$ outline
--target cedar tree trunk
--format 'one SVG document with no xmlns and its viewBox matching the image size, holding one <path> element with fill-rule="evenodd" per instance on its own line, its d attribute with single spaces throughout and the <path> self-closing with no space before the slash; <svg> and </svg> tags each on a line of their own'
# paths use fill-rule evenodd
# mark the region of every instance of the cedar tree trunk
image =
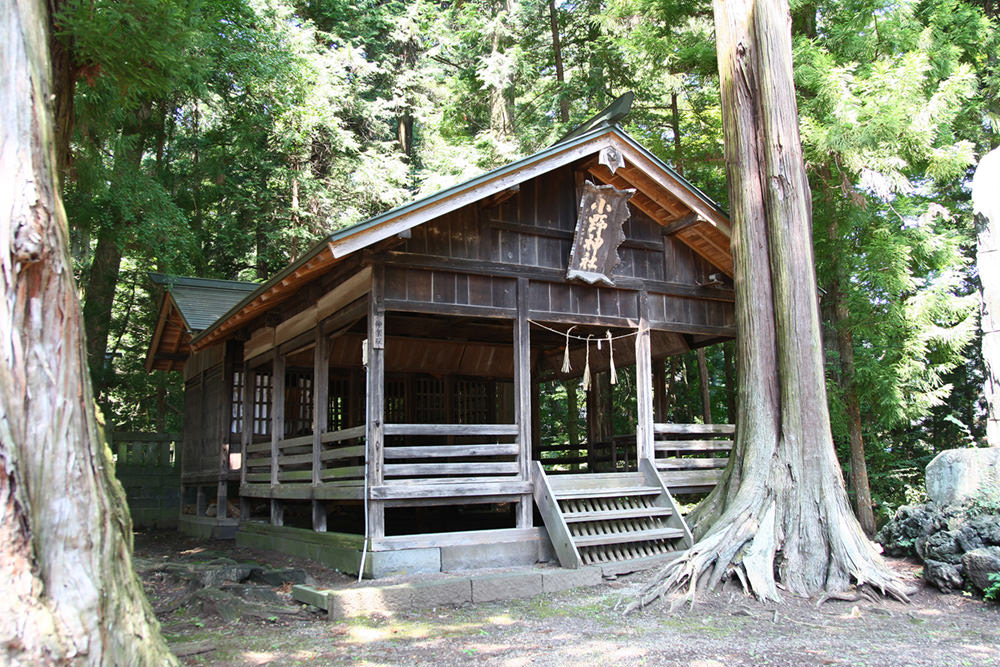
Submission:
<svg viewBox="0 0 1000 667">
<path fill-rule="evenodd" d="M 982 158 L 975 173 L 972 184 L 972 193 L 977 234 L 977 264 L 981 285 L 981 307 L 982 349 L 985 374 L 984 392 L 987 404 L 987 442 L 990 447 L 1000 447 L 1000 193 L 997 188 L 1000 183 L 1000 148 L 996 148 Z"/>
<path fill-rule="evenodd" d="M 0 370 L 0 595 L 5 610 L 0 615 L 0 664 L 88 664 L 157 665 L 174 663 L 132 567 L 131 523 L 109 451 L 102 438 L 93 403 L 81 330 L 81 313 L 68 252 L 68 233 L 58 188 L 46 28 L 46 5 L 40 0 L 13 0 L 0 3 L 0 60 L 6 68 L 0 82 L 0 208 L 6 219 L 0 223 Z"/>
<path fill-rule="evenodd" d="M 646 588 L 634 606 L 654 600 L 674 588 L 686 588 L 691 600 L 699 584 L 710 588 L 735 575 L 748 591 L 765 600 L 780 600 L 779 587 L 793 595 L 810 596 L 843 591 L 853 584 L 869 584 L 902 600 L 907 596 L 903 582 L 884 563 L 875 546 L 866 538 L 851 510 L 833 445 L 826 400 L 812 244 L 810 197 L 802 157 L 792 73 L 789 7 L 786 0 L 716 0 L 714 6 L 727 166 L 733 221 L 732 251 L 734 256 L 738 337 L 737 432 L 726 476 L 694 513 L 694 528 L 699 541 Z"/>
</svg>

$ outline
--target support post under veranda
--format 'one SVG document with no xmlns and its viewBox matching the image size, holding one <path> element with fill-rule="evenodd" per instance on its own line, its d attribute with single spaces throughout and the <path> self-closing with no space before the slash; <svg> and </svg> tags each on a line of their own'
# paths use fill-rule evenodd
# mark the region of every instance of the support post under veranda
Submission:
<svg viewBox="0 0 1000 667">
<path fill-rule="evenodd" d="M 780 601 L 779 588 L 791 595 L 810 597 L 846 592 L 852 585 L 873 587 L 883 594 L 906 600 L 908 590 L 901 578 L 884 563 L 875 545 L 866 538 L 850 508 L 840 468 L 835 456 L 827 409 L 812 245 L 810 196 L 802 157 L 792 76 L 790 21 L 787 0 L 715 0 L 714 8 L 721 89 L 726 160 L 732 210 L 738 344 L 737 434 L 725 477 L 688 519 L 699 541 L 669 565 L 641 592 L 632 609 L 679 589 L 692 604 L 698 587 L 713 588 L 731 576 L 761 600 Z"/>
</svg>

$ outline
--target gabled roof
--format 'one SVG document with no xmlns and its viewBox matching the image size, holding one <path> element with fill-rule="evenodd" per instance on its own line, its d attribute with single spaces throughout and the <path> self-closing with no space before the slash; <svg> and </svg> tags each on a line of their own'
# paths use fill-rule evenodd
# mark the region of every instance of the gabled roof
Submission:
<svg viewBox="0 0 1000 667">
<path fill-rule="evenodd" d="M 147 371 L 158 370 L 181 370 L 190 351 L 190 343 L 193 336 L 209 327 L 234 306 L 259 287 L 259 283 L 174 276 L 152 272 L 148 275 L 154 283 L 163 286 L 164 294 L 161 301 L 157 326 L 147 355 L 146 364 Z"/>
<path fill-rule="evenodd" d="M 667 228 L 666 233 L 672 234 L 725 273 L 732 276 L 732 260 L 729 248 L 731 229 L 728 217 L 714 201 L 633 139 L 614 123 L 620 116 L 607 113 L 606 119 L 580 133 L 575 130 L 557 143 L 537 153 L 346 228 L 338 230 L 321 239 L 303 256 L 241 300 L 207 329 L 194 337 L 192 345 L 197 349 L 223 338 L 247 322 L 289 297 L 301 286 L 349 255 L 469 204 L 506 191 L 538 175 L 581 160 L 582 168 L 599 181 L 638 190 L 630 203 Z M 613 173 L 597 159 L 604 149 L 614 149 L 624 158 L 625 165 Z M 580 128 L 593 125 L 590 120 Z"/>
</svg>

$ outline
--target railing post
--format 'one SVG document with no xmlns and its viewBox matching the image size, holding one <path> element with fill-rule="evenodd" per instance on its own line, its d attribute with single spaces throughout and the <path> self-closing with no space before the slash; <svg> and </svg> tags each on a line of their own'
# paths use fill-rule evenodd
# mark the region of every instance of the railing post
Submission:
<svg viewBox="0 0 1000 667">
<path fill-rule="evenodd" d="M 329 340 L 320 324 L 315 330 L 316 340 L 314 351 L 313 395 L 313 421 L 312 464 L 312 484 L 314 489 L 321 483 L 322 455 L 321 435 L 328 429 L 329 353 Z M 323 532 L 327 531 L 327 518 L 325 502 L 313 499 L 312 504 L 313 531 Z"/>
<path fill-rule="evenodd" d="M 378 265 L 373 267 L 371 289 L 369 296 L 366 387 L 367 391 L 366 430 L 366 444 L 368 456 L 368 479 L 369 497 L 364 500 L 368 503 L 368 533 L 370 537 L 383 537 L 385 529 L 384 504 L 381 500 L 370 500 L 370 489 L 374 486 L 382 486 L 384 479 L 384 369 L 385 319 L 383 289 L 384 277 L 384 267 Z"/>
<path fill-rule="evenodd" d="M 642 290 L 639 294 L 639 331 L 636 337 L 635 349 L 636 367 L 637 402 L 637 422 L 636 427 L 637 459 L 643 458 L 652 459 L 654 455 L 653 436 L 653 405 L 650 333 L 648 315 L 648 294 Z"/>
<path fill-rule="evenodd" d="M 278 459 L 280 454 L 279 443 L 284 437 L 285 372 L 285 358 L 276 347 L 272 356 L 271 417 L 271 458 L 270 481 L 273 494 L 279 484 L 278 475 L 279 470 Z M 278 526 L 283 525 L 283 508 L 280 500 L 271 496 L 271 524 Z"/>
<path fill-rule="evenodd" d="M 256 389 L 256 374 L 251 368 L 249 362 L 243 362 L 243 375 L 242 418 L 240 487 L 246 486 L 248 449 L 252 441 L 254 422 L 254 393 Z M 250 501 L 240 493 L 240 520 L 246 520 L 250 519 Z"/>
<path fill-rule="evenodd" d="M 528 297 L 529 281 L 525 278 L 517 278 L 517 313 L 513 327 L 514 386 L 519 449 L 518 458 L 520 479 L 529 481 L 532 450 L 532 437 L 531 424 L 532 418 L 530 365 L 531 361 L 530 334 L 528 315 Z M 518 528 L 532 527 L 533 513 L 532 497 L 524 494 L 518 504 L 516 524 Z"/>
</svg>

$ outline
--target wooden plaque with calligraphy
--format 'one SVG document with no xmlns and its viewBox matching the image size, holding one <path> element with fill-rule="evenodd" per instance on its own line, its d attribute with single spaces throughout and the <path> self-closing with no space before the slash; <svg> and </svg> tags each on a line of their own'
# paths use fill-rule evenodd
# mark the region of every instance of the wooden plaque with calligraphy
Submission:
<svg viewBox="0 0 1000 667">
<path fill-rule="evenodd" d="M 614 286 L 611 274 L 620 261 L 617 250 L 624 239 L 623 224 L 631 216 L 627 203 L 634 193 L 635 189 L 619 190 L 611 185 L 597 186 L 587 180 L 583 186 L 573 244 L 571 249 L 567 274 L 568 279 L 581 279 L 593 285 L 597 280 Z"/>
</svg>

